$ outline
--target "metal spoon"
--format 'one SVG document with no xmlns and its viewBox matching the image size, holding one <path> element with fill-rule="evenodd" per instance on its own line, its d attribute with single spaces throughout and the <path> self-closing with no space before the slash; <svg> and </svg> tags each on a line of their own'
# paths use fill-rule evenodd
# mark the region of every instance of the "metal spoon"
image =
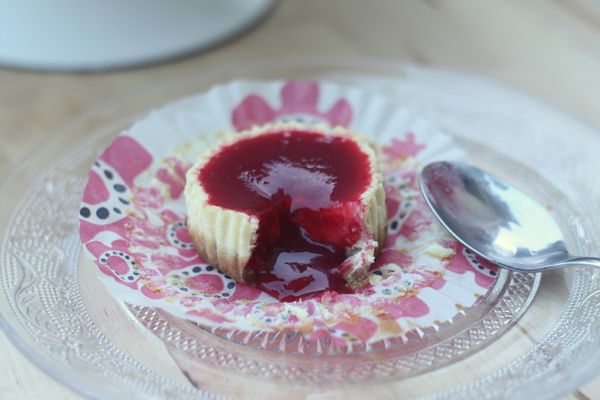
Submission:
<svg viewBox="0 0 600 400">
<path fill-rule="evenodd" d="M 437 218 L 448 231 L 465 246 L 489 261 L 510 269 L 534 272 L 576 265 L 587 265 L 600 267 L 600 258 L 588 257 L 577 257 L 570 254 L 566 248 L 563 236 L 558 226 L 544 207 L 523 193 L 497 178 L 469 165 L 452 162 L 435 162 L 426 166 L 421 173 L 420 186 L 427 203 Z"/>
</svg>

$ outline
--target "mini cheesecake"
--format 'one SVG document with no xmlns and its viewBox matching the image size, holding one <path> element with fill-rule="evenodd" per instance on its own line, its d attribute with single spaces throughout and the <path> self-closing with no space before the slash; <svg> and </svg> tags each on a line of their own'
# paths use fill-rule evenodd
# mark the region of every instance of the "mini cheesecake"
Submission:
<svg viewBox="0 0 600 400">
<path fill-rule="evenodd" d="M 379 170 L 375 151 L 363 140 L 344 129 L 294 123 L 283 123 L 263 126 L 231 136 L 203 155 L 187 173 L 185 195 L 188 214 L 188 229 L 197 250 L 203 258 L 237 281 L 250 284 L 274 268 L 294 268 L 301 272 L 307 268 L 315 268 L 326 273 L 331 280 L 341 281 L 351 289 L 357 289 L 367 282 L 368 271 L 377 251 L 384 242 L 386 231 L 386 211 L 382 176 Z M 332 288 L 341 286 L 332 282 Z"/>
</svg>

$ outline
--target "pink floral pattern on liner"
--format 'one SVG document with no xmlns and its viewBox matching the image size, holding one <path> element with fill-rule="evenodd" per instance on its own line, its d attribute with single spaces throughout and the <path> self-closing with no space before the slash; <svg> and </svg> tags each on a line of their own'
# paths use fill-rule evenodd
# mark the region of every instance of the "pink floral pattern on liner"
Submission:
<svg viewBox="0 0 600 400">
<path fill-rule="evenodd" d="M 183 162 L 174 157 L 168 157 L 165 161 L 166 166 L 158 170 L 157 175 L 158 179 L 169 186 L 170 194 L 171 198 L 176 199 L 180 197 L 183 192 L 185 185 L 185 174 L 187 170 L 191 165 Z"/>
<path fill-rule="evenodd" d="M 392 138 L 389 145 L 383 149 L 382 153 L 386 161 L 390 162 L 404 159 L 410 157 L 416 157 L 421 150 L 425 149 L 426 145 L 415 143 L 415 136 L 413 132 L 407 132 L 404 138 Z"/>
<path fill-rule="evenodd" d="M 309 338 L 327 337 L 340 348 L 358 342 L 367 343 L 403 334 L 414 327 L 425 327 L 422 322 L 432 318 L 443 320 L 451 319 L 454 315 L 440 315 L 437 305 L 419 294 L 424 290 L 435 290 L 452 302 L 467 308 L 473 304 L 475 297 L 485 294 L 495 280 L 493 276 L 494 266 L 489 266 L 466 252 L 438 230 L 418 193 L 417 180 L 418 161 L 406 150 L 405 143 L 411 143 L 410 148 L 416 157 L 426 145 L 415 142 L 414 133 L 408 133 L 403 137 L 381 147 L 379 152 L 389 155 L 385 167 L 387 206 L 389 214 L 388 239 L 371 271 L 371 285 L 353 294 L 324 293 L 318 297 L 295 303 L 279 302 L 252 286 L 237 283 L 204 261 L 195 253 L 185 226 L 185 217 L 182 206 L 183 171 L 189 163 L 178 154 L 169 153 L 154 157 L 142 145 L 141 138 L 123 135 L 114 141 L 92 167 L 80 210 L 81 238 L 88 253 L 95 261 L 109 288 L 116 285 L 129 289 L 128 301 L 164 308 L 176 315 L 205 325 L 222 327 L 242 331 L 301 331 Z M 425 242 L 439 245 L 437 251 L 449 251 L 432 264 L 427 246 L 419 250 Z M 452 298 L 452 285 L 459 285 L 472 295 L 460 299 Z"/>
<path fill-rule="evenodd" d="M 461 275 L 466 274 L 474 274 L 476 284 L 484 288 L 490 287 L 497 277 L 499 272 L 499 267 L 477 256 L 472 252 L 457 242 L 452 242 L 450 245 L 454 248 L 455 254 L 449 259 L 445 268 L 449 271 L 451 271 Z"/>
<path fill-rule="evenodd" d="M 255 125 L 259 125 L 278 120 L 299 119 L 305 122 L 325 122 L 332 126 L 348 126 L 352 119 L 352 108 L 346 99 L 340 99 L 326 111 L 318 111 L 320 88 L 318 82 L 300 80 L 286 81 L 281 89 L 280 96 L 282 104 L 280 108 L 276 109 L 272 106 L 262 97 L 256 94 L 250 94 L 235 108 L 232 114 L 232 122 L 237 131 L 248 129 Z"/>
</svg>

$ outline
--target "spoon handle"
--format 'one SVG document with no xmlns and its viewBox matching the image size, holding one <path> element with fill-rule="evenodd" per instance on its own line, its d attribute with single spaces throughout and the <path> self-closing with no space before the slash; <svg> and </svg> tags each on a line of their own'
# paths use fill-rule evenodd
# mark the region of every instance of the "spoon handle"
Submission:
<svg viewBox="0 0 600 400">
<path fill-rule="evenodd" d="M 583 265 L 595 267 L 600 268 L 600 258 L 594 257 L 572 257 L 567 260 L 554 264 L 558 267 L 568 266 Z"/>
</svg>

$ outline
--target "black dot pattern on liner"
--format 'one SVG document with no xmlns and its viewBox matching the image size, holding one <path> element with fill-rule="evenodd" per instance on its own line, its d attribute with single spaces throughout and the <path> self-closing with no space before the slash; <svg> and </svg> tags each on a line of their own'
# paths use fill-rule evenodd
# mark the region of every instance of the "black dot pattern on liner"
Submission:
<svg viewBox="0 0 600 400">
<path fill-rule="evenodd" d="M 177 236 L 177 231 L 180 229 L 186 229 L 186 225 L 184 221 L 179 221 L 179 222 L 169 225 L 167 229 L 168 230 L 167 235 L 167 240 L 176 247 L 184 250 L 186 249 L 190 249 L 193 247 L 192 243 L 187 243 L 180 240 Z"/>
<path fill-rule="evenodd" d="M 466 257 L 469 263 L 480 271 L 484 274 L 489 276 L 491 277 L 495 277 L 497 276 L 497 272 L 489 269 L 483 265 L 475 258 L 475 254 L 470 250 L 468 248 L 464 248 L 463 250 Z"/>
<path fill-rule="evenodd" d="M 401 203 L 399 209 L 397 213 L 388 223 L 388 233 L 393 234 L 397 232 L 401 227 L 403 222 L 408 215 L 414 203 L 410 200 L 406 200 Z"/>
<path fill-rule="evenodd" d="M 123 210 L 118 207 L 113 207 L 109 211 L 109 208 L 102 206 L 95 206 L 99 208 L 97 208 L 93 211 L 94 206 L 90 206 L 82 206 L 79 211 L 80 217 L 84 219 L 89 219 L 94 216 L 100 221 L 107 221 L 111 218 L 111 214 L 120 216 L 123 215 Z M 109 222 L 114 222 L 113 220 Z"/>
<path fill-rule="evenodd" d="M 108 218 L 110 214 L 110 213 L 108 209 L 104 207 L 101 207 L 96 210 L 96 215 L 98 218 L 103 220 Z"/>
<path fill-rule="evenodd" d="M 116 199 L 123 205 L 129 205 L 130 203 L 126 198 L 128 190 L 127 186 L 123 182 L 119 182 L 118 174 L 109 168 L 110 166 L 105 167 L 97 160 L 95 160 L 93 169 L 97 172 L 105 177 L 107 181 L 112 181 L 113 183 L 106 182 L 108 188 L 113 190 L 113 191 L 109 200 L 103 204 L 91 205 L 85 205 L 80 208 L 80 218 L 89 219 L 95 217 L 96 221 L 108 223 L 112 223 L 115 218 L 119 219 L 124 213 L 123 207 L 112 206 Z M 115 192 L 121 195 L 120 197 L 115 196 Z"/>
<path fill-rule="evenodd" d="M 132 282 L 139 278 L 139 272 L 131 256 L 121 251 L 116 251 L 108 251 L 102 254 L 99 259 L 100 263 L 101 263 L 113 271 L 114 274 L 122 280 L 128 282 Z M 120 274 L 107 265 L 108 259 L 111 257 L 117 257 L 125 261 L 129 268 L 125 274 Z"/>
<path fill-rule="evenodd" d="M 180 292 L 185 292 L 194 297 L 200 297 L 213 298 L 217 299 L 230 297 L 233 293 L 235 291 L 236 285 L 235 281 L 230 277 L 217 270 L 213 265 L 196 265 L 185 268 L 187 269 L 174 272 L 170 275 L 170 283 L 179 287 Z M 221 292 L 214 294 L 207 294 L 197 290 L 185 286 L 185 279 L 193 278 L 193 277 L 201 274 L 203 273 L 218 276 L 223 282 L 223 289 Z"/>
</svg>

